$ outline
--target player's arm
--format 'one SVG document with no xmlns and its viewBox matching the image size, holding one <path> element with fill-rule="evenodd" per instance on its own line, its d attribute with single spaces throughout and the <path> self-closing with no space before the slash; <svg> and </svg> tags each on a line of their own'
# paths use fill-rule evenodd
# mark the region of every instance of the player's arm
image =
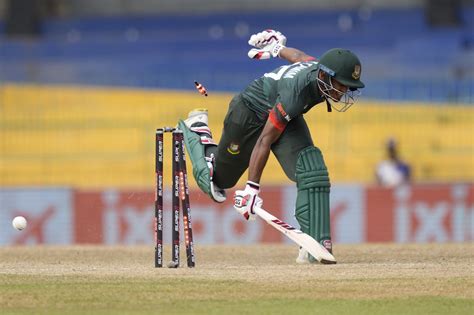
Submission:
<svg viewBox="0 0 474 315">
<path fill-rule="evenodd" d="M 284 129 L 279 129 L 273 124 L 269 118 L 266 123 L 262 132 L 258 139 L 254 148 L 252 152 L 249 167 L 249 171 L 248 180 L 255 183 L 259 183 L 264 169 L 268 159 L 271 150 L 271 146 L 280 136 Z"/>
<path fill-rule="evenodd" d="M 288 47 L 284 47 L 280 49 L 279 53 L 279 57 L 288 61 L 291 63 L 302 62 L 315 60 L 316 58 L 313 57 L 308 55 L 304 52 L 295 48 Z"/>
<path fill-rule="evenodd" d="M 279 138 L 286 126 L 286 122 L 279 120 L 274 109 L 272 110 L 262 132 L 259 137 L 251 155 L 248 180 L 244 190 L 237 190 L 234 194 L 234 208 L 248 220 L 256 218 L 255 217 L 254 207 L 261 207 L 263 200 L 258 196 L 260 189 L 260 185 L 259 183 L 270 153 L 271 145 Z"/>
</svg>

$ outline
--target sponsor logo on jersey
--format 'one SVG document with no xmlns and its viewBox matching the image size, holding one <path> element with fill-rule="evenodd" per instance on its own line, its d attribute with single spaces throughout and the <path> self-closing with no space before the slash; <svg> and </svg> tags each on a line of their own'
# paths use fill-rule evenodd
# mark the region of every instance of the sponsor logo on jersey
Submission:
<svg viewBox="0 0 474 315">
<path fill-rule="evenodd" d="M 231 154 L 236 155 L 240 153 L 240 148 L 239 144 L 233 142 L 228 146 L 227 151 Z"/>
</svg>

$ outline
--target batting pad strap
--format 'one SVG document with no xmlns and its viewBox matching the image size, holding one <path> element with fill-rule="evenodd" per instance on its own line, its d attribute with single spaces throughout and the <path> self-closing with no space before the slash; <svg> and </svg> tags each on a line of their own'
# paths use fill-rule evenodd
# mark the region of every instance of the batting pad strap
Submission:
<svg viewBox="0 0 474 315">
<path fill-rule="evenodd" d="M 309 147 L 304 149 L 299 153 L 296 166 L 296 180 L 298 189 L 305 189 L 314 188 L 321 191 L 329 191 L 330 183 L 329 175 L 321 151 L 315 147 Z"/>
<path fill-rule="evenodd" d="M 312 172 L 308 172 L 299 176 L 298 177 L 298 173 L 296 177 L 297 179 L 297 187 L 300 189 L 319 188 L 330 187 L 330 182 L 329 178 L 328 173 L 327 171 L 314 171 Z"/>
<path fill-rule="evenodd" d="M 210 138 L 206 136 L 202 136 L 200 137 L 201 141 L 201 144 L 206 145 L 213 145 L 217 146 L 217 145 L 212 138 Z"/>
</svg>

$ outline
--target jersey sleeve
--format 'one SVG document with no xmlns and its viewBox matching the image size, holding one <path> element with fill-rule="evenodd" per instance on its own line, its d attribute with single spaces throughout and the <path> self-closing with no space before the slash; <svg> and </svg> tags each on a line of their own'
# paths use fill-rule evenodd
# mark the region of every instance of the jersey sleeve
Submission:
<svg viewBox="0 0 474 315">
<path fill-rule="evenodd" d="M 282 132 L 285 128 L 290 119 L 289 117 L 283 108 L 282 104 L 281 103 L 277 103 L 270 111 L 269 116 L 269 118 L 268 118 L 275 128 Z"/>
<path fill-rule="evenodd" d="M 278 97 L 272 110 L 274 111 L 276 116 L 282 121 L 288 122 L 292 119 L 304 113 L 308 102 L 307 93 L 308 83 L 305 77 L 301 78 L 295 78 L 281 79 L 279 85 Z"/>
<path fill-rule="evenodd" d="M 285 72 L 281 74 L 277 73 L 272 76 L 276 78 L 277 83 L 275 91 L 275 98 L 273 98 L 272 107 L 269 112 L 269 119 L 276 128 L 283 132 L 286 125 L 294 118 L 303 114 L 315 103 L 314 94 L 314 87 L 312 83 L 314 81 L 312 73 L 315 63 L 308 62 L 296 63 L 286 67 Z"/>
<path fill-rule="evenodd" d="M 278 97 L 276 103 L 272 109 L 270 110 L 269 117 L 270 120 L 275 127 L 281 131 L 285 129 L 287 123 L 291 121 L 294 118 L 304 113 L 305 111 L 306 102 L 304 100 L 304 95 L 299 93 L 291 93 L 287 92 L 289 93 L 284 93 Z"/>
</svg>

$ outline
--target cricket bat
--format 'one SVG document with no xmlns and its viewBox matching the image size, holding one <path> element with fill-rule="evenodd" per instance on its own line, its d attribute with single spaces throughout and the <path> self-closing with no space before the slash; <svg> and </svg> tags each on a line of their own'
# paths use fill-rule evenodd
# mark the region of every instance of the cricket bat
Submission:
<svg viewBox="0 0 474 315">
<path fill-rule="evenodd" d="M 254 211 L 258 216 L 264 220 L 273 227 L 285 235 L 290 239 L 300 246 L 307 250 L 315 259 L 324 264 L 336 264 L 336 260 L 332 254 L 323 246 L 317 241 L 313 238 L 307 234 L 285 222 L 277 218 L 263 209 L 258 207 L 254 207 Z"/>
</svg>

